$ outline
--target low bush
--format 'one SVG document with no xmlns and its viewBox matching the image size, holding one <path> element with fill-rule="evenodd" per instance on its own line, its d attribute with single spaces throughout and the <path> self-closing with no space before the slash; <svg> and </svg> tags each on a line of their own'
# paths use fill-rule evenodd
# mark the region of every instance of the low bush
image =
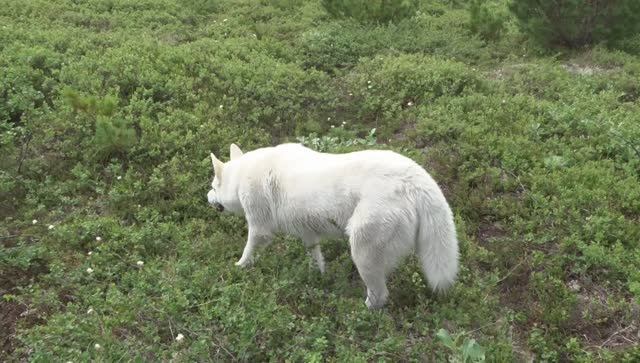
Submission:
<svg viewBox="0 0 640 363">
<path fill-rule="evenodd" d="M 637 35 L 640 30 L 640 2 L 633 0 L 610 1 L 606 0 L 572 0 L 559 2 L 555 0 L 512 0 L 510 6 L 511 11 L 516 15 L 522 30 L 536 40 L 546 45 L 558 45 L 575 47 L 602 42 L 613 43 L 633 35 Z"/>
</svg>

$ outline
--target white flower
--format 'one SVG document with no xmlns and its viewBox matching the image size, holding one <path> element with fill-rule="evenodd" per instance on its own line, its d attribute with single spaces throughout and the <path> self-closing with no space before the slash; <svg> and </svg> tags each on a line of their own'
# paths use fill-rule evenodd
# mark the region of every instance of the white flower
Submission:
<svg viewBox="0 0 640 363">
<path fill-rule="evenodd" d="M 353 96 L 353 92 L 352 94 L 350 91 L 349 96 Z"/>
<path fill-rule="evenodd" d="M 226 19 L 223 19 L 223 22 L 225 22 L 229 19 L 224 18 Z"/>
<path fill-rule="evenodd" d="M 96 241 L 100 242 L 102 239 L 100 236 L 98 236 L 94 239 L 96 239 Z"/>
<path fill-rule="evenodd" d="M 93 269 L 91 268 L 87 268 L 86 272 L 90 274 L 93 273 Z"/>
<path fill-rule="evenodd" d="M 91 251 L 90 251 L 86 254 L 89 256 L 91 256 L 93 252 Z"/>
<path fill-rule="evenodd" d="M 122 176 L 116 176 L 118 177 L 115 179 L 120 180 L 122 179 Z"/>
<path fill-rule="evenodd" d="M 144 262 L 140 260 L 136 262 L 137 266 L 141 267 L 144 266 Z"/>
<path fill-rule="evenodd" d="M 35 219 L 32 221 L 32 225 L 33 223 L 34 225 L 38 223 L 38 221 L 39 220 Z"/>
<path fill-rule="evenodd" d="M 219 105 L 219 109 L 223 109 L 223 105 Z"/>
<path fill-rule="evenodd" d="M 345 126 L 346 125 L 346 121 L 343 121 L 342 124 L 342 126 Z"/>
<path fill-rule="evenodd" d="M 180 333 L 176 336 L 175 340 L 178 342 L 180 342 L 184 339 L 184 335 Z"/>
<path fill-rule="evenodd" d="M 94 346 L 94 347 L 96 350 L 100 350 L 101 348 L 100 344 L 96 343 Z"/>
<path fill-rule="evenodd" d="M 54 229 L 54 225 L 49 225 L 48 228 L 50 230 Z"/>
<path fill-rule="evenodd" d="M 579 291 L 581 288 L 580 284 L 575 280 L 571 280 L 569 283 L 569 288 L 573 291 Z"/>
<path fill-rule="evenodd" d="M 328 117 L 327 120 L 330 121 L 331 119 L 331 117 Z"/>
<path fill-rule="evenodd" d="M 371 89 L 372 87 L 372 85 L 369 85 L 368 88 Z"/>
<path fill-rule="evenodd" d="M 87 310 L 87 314 L 91 314 L 95 311 L 94 310 L 93 308 L 90 308 Z"/>
<path fill-rule="evenodd" d="M 331 128 L 335 128 L 335 125 L 331 125 Z"/>
<path fill-rule="evenodd" d="M 371 84 L 371 81 L 367 81 L 368 84 Z"/>
<path fill-rule="evenodd" d="M 502 104 L 505 104 L 506 102 L 507 101 L 503 99 L 502 102 Z"/>
<path fill-rule="evenodd" d="M 413 102 L 409 101 L 407 104 L 408 107 L 409 105 L 409 107 L 413 105 Z"/>
</svg>

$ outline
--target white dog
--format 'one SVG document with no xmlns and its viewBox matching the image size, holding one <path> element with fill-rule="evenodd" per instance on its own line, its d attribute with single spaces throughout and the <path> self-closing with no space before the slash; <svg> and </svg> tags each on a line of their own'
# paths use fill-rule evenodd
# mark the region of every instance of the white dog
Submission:
<svg viewBox="0 0 640 363">
<path fill-rule="evenodd" d="M 235 264 L 244 268 L 251 263 L 256 247 L 267 245 L 277 231 L 300 237 L 322 272 L 326 269 L 319 244 L 321 237 L 348 237 L 353 260 L 367 288 L 366 305 L 370 308 L 378 308 L 384 305 L 388 296 L 386 277 L 404 257 L 414 251 L 419 258 L 425 275 L 433 291 L 443 291 L 454 283 L 458 270 L 458 244 L 451 210 L 441 190 L 429 174 L 411 159 L 390 151 L 373 150 L 339 154 L 320 153 L 298 144 L 284 144 L 274 147 L 261 148 L 244 154 L 235 144 L 230 147 L 230 162 L 224 163 L 211 154 L 215 176 L 207 196 L 209 201 L 216 209 L 244 215 L 248 224 L 248 238 L 241 259 Z"/>
</svg>

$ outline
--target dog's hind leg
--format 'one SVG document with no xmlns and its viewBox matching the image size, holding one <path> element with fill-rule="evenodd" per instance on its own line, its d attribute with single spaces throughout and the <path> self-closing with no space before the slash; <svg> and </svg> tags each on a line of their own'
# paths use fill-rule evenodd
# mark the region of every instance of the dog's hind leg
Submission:
<svg viewBox="0 0 640 363">
<path fill-rule="evenodd" d="M 361 204 L 356 209 L 349 222 L 347 229 L 351 251 L 351 256 L 357 268 L 359 273 L 367 288 L 367 295 L 366 304 L 368 308 L 373 309 L 380 308 L 385 304 L 389 294 L 386 284 L 386 277 L 397 265 L 403 257 L 407 256 L 413 249 L 414 240 L 413 235 L 415 231 L 405 228 L 405 221 L 411 215 L 400 208 L 389 208 L 382 210 L 371 205 Z"/>
<path fill-rule="evenodd" d="M 320 273 L 324 274 L 325 270 L 325 263 L 324 258 L 322 254 L 321 249 L 319 244 L 316 244 L 315 246 L 310 249 L 310 253 L 313 258 L 315 261 Z"/>
<path fill-rule="evenodd" d="M 319 242 L 320 238 L 310 234 L 308 234 L 303 237 L 303 242 L 307 250 L 307 252 L 314 260 L 317 267 L 321 273 L 325 273 L 325 263 L 324 259 Z"/>
<path fill-rule="evenodd" d="M 360 246 L 356 243 L 351 242 L 351 248 L 352 258 L 357 268 L 359 273 L 367 288 L 367 297 L 365 303 L 369 309 L 377 309 L 382 307 L 386 302 L 388 295 L 388 290 L 386 284 L 386 278 L 384 268 L 384 263 L 374 251 L 366 247 Z"/>
</svg>

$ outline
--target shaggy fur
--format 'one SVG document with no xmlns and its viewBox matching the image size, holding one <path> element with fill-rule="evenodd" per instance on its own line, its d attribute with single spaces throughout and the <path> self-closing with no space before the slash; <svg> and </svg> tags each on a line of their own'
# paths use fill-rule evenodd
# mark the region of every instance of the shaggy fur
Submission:
<svg viewBox="0 0 640 363">
<path fill-rule="evenodd" d="M 224 164 L 211 154 L 215 175 L 207 201 L 221 210 L 244 215 L 248 224 L 248 239 L 241 258 L 235 265 L 247 267 L 252 261 L 256 247 L 267 245 L 275 233 L 282 232 L 301 238 L 322 273 L 325 269 L 325 263 L 319 244 L 320 238 L 348 236 L 353 260 L 367 288 L 366 304 L 370 309 L 384 306 L 388 296 L 386 277 L 404 257 L 413 252 L 419 257 L 426 277 L 433 290 L 440 291 L 448 288 L 455 281 L 458 269 L 458 245 L 452 213 L 438 185 L 424 169 L 410 159 L 390 151 L 371 150 L 340 154 L 319 153 L 298 144 L 283 144 L 278 146 L 258 149 L 244 154 L 233 144 L 230 149 L 231 160 Z"/>
</svg>

